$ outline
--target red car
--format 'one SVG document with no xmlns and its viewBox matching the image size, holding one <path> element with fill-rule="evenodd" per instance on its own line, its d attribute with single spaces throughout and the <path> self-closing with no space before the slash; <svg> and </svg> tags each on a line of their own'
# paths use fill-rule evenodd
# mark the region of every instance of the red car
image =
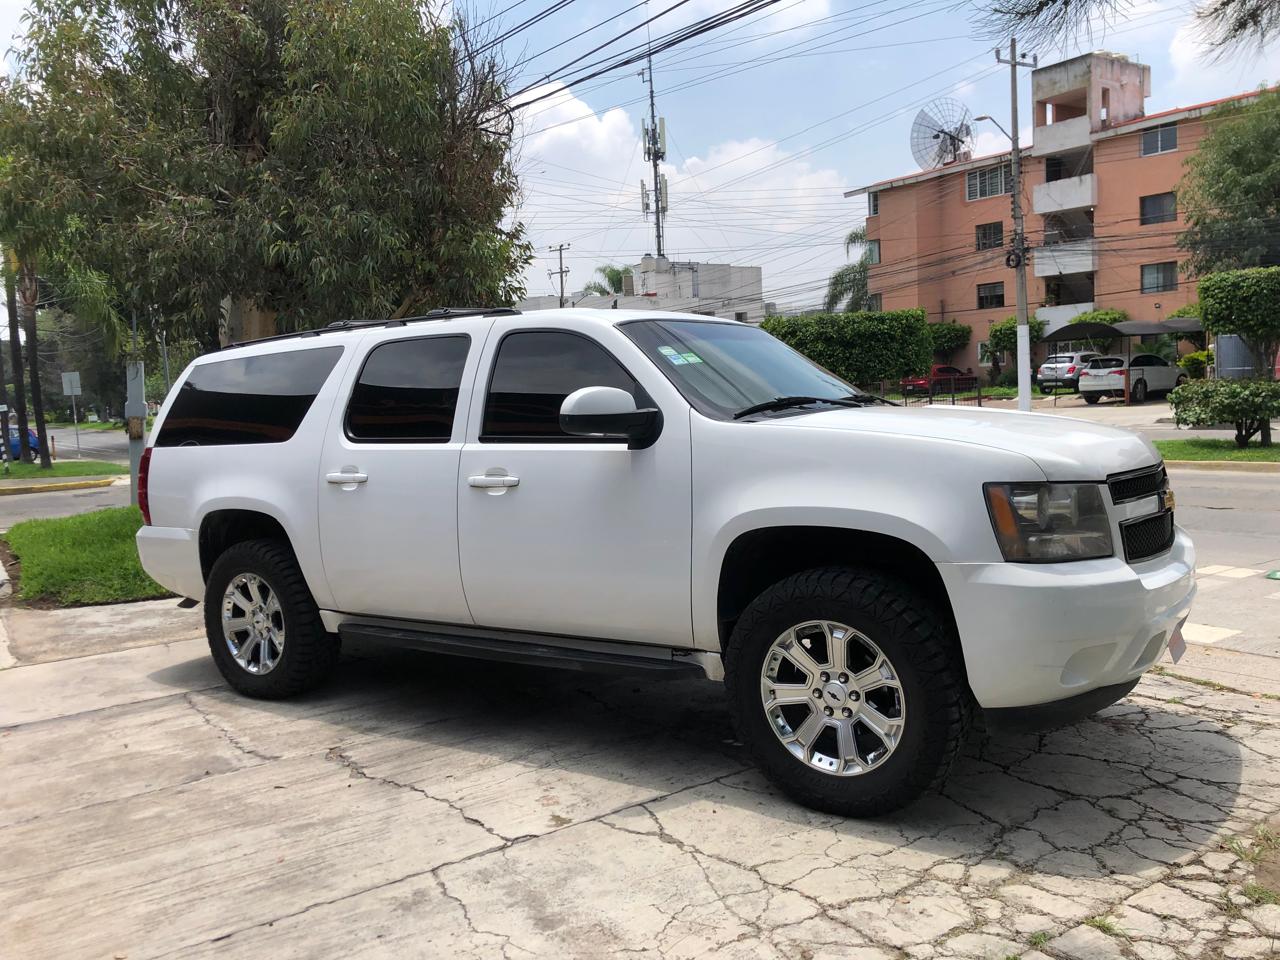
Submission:
<svg viewBox="0 0 1280 960">
<path fill-rule="evenodd" d="M 978 379 L 976 375 L 962 371 L 954 366 L 934 364 L 927 376 L 913 377 L 905 377 L 900 380 L 900 390 L 904 395 L 925 394 L 935 395 L 971 391 L 977 387 Z"/>
</svg>

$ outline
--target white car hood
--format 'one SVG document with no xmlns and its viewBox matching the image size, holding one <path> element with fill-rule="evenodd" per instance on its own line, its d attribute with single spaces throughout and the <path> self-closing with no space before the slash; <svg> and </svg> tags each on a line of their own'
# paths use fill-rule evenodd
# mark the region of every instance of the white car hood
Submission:
<svg viewBox="0 0 1280 960">
<path fill-rule="evenodd" d="M 1074 418 L 964 406 L 931 405 L 927 406 L 872 406 L 857 408 L 827 408 L 798 416 L 773 419 L 764 422 L 799 427 L 874 433 L 958 442 L 1021 454 L 1033 460 L 1050 480 L 1104 480 L 1108 475 L 1160 463 L 1160 455 L 1149 441 L 1130 431 L 1098 425 Z"/>
</svg>

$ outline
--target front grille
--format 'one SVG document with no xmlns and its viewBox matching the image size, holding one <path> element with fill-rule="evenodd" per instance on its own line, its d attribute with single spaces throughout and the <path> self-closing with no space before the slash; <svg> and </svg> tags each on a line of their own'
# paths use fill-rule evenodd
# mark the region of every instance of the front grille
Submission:
<svg viewBox="0 0 1280 960">
<path fill-rule="evenodd" d="M 1169 509 L 1160 513 L 1138 519 L 1125 521 L 1120 524 L 1122 538 L 1126 561 L 1132 563 L 1152 557 L 1167 551 L 1172 546 L 1174 538 L 1174 527 L 1173 512 Z"/>
<path fill-rule="evenodd" d="M 1111 475 L 1107 481 L 1113 504 L 1118 504 L 1158 494 L 1167 485 L 1167 477 L 1163 464 L 1125 473 Z"/>
</svg>

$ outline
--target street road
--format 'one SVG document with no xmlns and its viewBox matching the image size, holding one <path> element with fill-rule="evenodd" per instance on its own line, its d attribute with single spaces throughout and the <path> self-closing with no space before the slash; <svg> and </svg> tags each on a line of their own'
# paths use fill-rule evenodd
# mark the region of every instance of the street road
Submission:
<svg viewBox="0 0 1280 960">
<path fill-rule="evenodd" d="M 33 518 L 66 516 L 113 506 L 129 505 L 131 492 L 128 484 L 105 487 L 56 492 L 0 496 L 0 531 L 6 530 L 18 522 Z"/>
<path fill-rule="evenodd" d="M 122 428 L 110 430 L 80 430 L 80 454 L 83 459 L 105 460 L 124 463 L 128 463 L 128 439 L 126 431 Z M 56 438 L 56 447 L 58 455 L 61 459 L 74 459 L 76 455 L 76 445 L 74 429 L 70 427 L 60 427 L 49 432 Z"/>
</svg>

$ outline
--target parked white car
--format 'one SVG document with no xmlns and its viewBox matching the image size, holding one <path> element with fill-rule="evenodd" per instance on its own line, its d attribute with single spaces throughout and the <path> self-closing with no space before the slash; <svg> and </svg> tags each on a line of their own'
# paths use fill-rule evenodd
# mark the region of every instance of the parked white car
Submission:
<svg viewBox="0 0 1280 960">
<path fill-rule="evenodd" d="M 138 546 L 145 570 L 176 594 L 202 600 L 211 652 L 227 683 L 250 697 L 282 698 L 312 688 L 337 668 L 341 641 L 376 641 L 472 657 L 654 674 L 692 673 L 723 681 L 738 734 L 764 772 L 801 803 L 851 816 L 890 811 L 941 783 L 977 710 L 990 726 L 1046 726 L 1085 716 L 1125 696 L 1172 642 L 1175 650 L 1195 592 L 1193 544 L 1174 523 L 1173 500 L 1158 452 L 1138 435 L 1070 419 L 964 407 L 901 407 L 859 392 L 754 326 L 699 316 L 572 308 L 539 312 L 445 311 L 418 320 L 349 324 L 229 348 L 191 363 L 164 402 L 142 462 Z"/>
<path fill-rule="evenodd" d="M 1131 403 L 1143 403 L 1148 396 L 1157 393 L 1165 393 L 1187 381 L 1188 377 L 1181 368 L 1154 354 L 1136 354 L 1131 357 L 1126 366 L 1126 358 L 1121 356 L 1104 356 L 1093 359 L 1081 374 L 1078 389 L 1087 403 L 1095 404 L 1104 396 L 1124 398 L 1126 376 L 1132 377 L 1129 389 Z"/>
<path fill-rule="evenodd" d="M 1044 393 L 1051 393 L 1056 389 L 1077 390 L 1081 373 L 1090 361 L 1100 356 L 1097 352 L 1083 352 L 1079 353 L 1061 353 L 1050 356 L 1041 365 L 1038 370 L 1037 382 Z"/>
</svg>

